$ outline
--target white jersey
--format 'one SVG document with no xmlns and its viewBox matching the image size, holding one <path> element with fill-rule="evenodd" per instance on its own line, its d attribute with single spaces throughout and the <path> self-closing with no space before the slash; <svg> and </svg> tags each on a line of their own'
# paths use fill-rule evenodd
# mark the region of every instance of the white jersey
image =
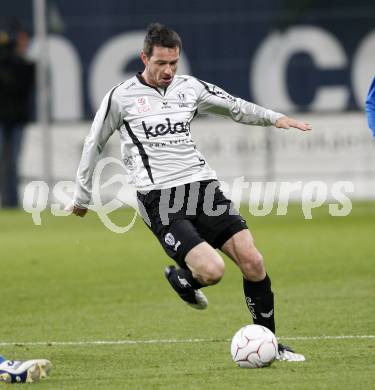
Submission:
<svg viewBox="0 0 375 390">
<path fill-rule="evenodd" d="M 117 130 L 120 134 L 122 158 L 129 176 L 129 182 L 139 190 L 165 189 L 201 180 L 216 179 L 216 173 L 210 167 L 203 156 L 198 150 L 190 132 L 190 125 L 197 113 L 213 113 L 231 118 L 235 121 L 246 124 L 265 126 L 273 125 L 283 115 L 238 98 L 232 96 L 216 86 L 199 80 L 191 76 L 175 76 L 168 88 L 158 88 L 148 85 L 138 73 L 137 75 L 113 88 L 104 98 L 94 120 L 89 134 L 85 141 L 81 161 L 78 169 L 74 204 L 78 206 L 87 205 L 91 198 L 91 185 L 93 173 L 100 154 L 110 136 Z"/>
</svg>

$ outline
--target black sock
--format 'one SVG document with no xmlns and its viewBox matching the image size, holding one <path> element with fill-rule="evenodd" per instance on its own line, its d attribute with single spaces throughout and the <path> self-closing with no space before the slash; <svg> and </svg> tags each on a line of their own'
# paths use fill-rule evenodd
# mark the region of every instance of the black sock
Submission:
<svg viewBox="0 0 375 390">
<path fill-rule="evenodd" d="M 271 330 L 275 334 L 274 302 L 274 298 L 273 293 L 271 289 L 271 281 L 267 274 L 264 280 L 258 282 L 254 282 L 243 279 L 243 285 L 246 303 L 253 318 L 254 323 L 260 325 L 264 326 Z"/>
<path fill-rule="evenodd" d="M 185 283 L 184 280 L 194 289 L 199 289 L 206 286 L 201 284 L 198 280 L 194 278 L 190 269 L 186 268 L 178 268 L 171 276 L 176 279 L 176 284 L 179 285 L 183 285 L 183 287 Z M 190 287 L 187 284 L 186 287 Z"/>
</svg>

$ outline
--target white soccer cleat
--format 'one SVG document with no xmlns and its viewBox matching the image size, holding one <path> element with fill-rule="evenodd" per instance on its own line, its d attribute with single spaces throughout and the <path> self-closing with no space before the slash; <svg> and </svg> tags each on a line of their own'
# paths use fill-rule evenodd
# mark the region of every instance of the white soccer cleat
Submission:
<svg viewBox="0 0 375 390">
<path fill-rule="evenodd" d="M 0 382 L 11 383 L 32 383 L 37 382 L 41 379 L 47 377 L 52 367 L 51 361 L 44 359 L 34 359 L 32 360 L 22 361 L 18 361 L 6 360 L 0 364 Z"/>
<path fill-rule="evenodd" d="M 194 290 L 195 297 L 196 303 L 187 302 L 189 306 L 199 310 L 203 310 L 207 308 L 208 304 L 208 301 L 206 297 L 202 291 L 198 289 L 199 290 Z"/>
<path fill-rule="evenodd" d="M 279 343 L 278 346 L 278 353 L 276 359 L 277 360 L 281 361 L 296 362 L 302 362 L 306 360 L 304 355 L 296 353 L 289 347 L 285 345 Z"/>
</svg>

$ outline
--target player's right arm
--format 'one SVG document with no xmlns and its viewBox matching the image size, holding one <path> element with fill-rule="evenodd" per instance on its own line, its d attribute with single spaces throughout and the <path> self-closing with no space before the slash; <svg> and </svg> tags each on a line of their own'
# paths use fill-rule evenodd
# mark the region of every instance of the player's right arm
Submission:
<svg viewBox="0 0 375 390">
<path fill-rule="evenodd" d="M 370 87 L 366 101 L 366 108 L 368 119 L 368 124 L 373 133 L 374 138 L 375 136 L 375 78 L 374 78 Z"/>
<path fill-rule="evenodd" d="M 121 119 L 121 112 L 119 103 L 115 95 L 115 88 L 105 96 L 96 114 L 89 133 L 85 140 L 81 158 L 77 173 L 76 182 L 76 186 L 73 201 L 72 211 L 75 215 L 83 217 L 87 211 L 88 205 L 91 199 L 92 185 L 92 178 L 95 167 L 101 153 L 106 143 L 115 130 L 120 127 Z"/>
</svg>

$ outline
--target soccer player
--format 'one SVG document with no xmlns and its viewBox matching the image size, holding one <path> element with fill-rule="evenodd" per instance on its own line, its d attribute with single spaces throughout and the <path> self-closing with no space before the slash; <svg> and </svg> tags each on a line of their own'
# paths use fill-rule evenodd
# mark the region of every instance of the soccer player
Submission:
<svg viewBox="0 0 375 390">
<path fill-rule="evenodd" d="M 93 171 L 97 160 L 107 141 L 115 130 L 119 131 L 124 162 L 132 184 L 136 187 L 139 206 L 142 216 L 168 255 L 177 262 L 178 267 L 168 266 L 165 270 L 165 276 L 172 287 L 182 299 L 196 309 L 206 309 L 208 302 L 201 289 L 219 282 L 224 272 L 224 262 L 216 248 L 228 255 L 238 266 L 243 276 L 243 287 L 246 302 L 255 323 L 265 326 L 275 333 L 274 302 L 270 279 L 266 272 L 263 259 L 243 218 L 233 210 L 232 203 L 222 193 L 215 173 L 198 150 L 190 133 L 190 124 L 197 114 L 208 113 L 220 115 L 248 125 L 271 126 L 286 129 L 292 127 L 304 131 L 312 129 L 309 124 L 283 115 L 233 96 L 216 86 L 191 76 L 176 74 L 182 44 L 179 35 L 168 27 L 155 23 L 148 27 L 141 56 L 145 70 L 111 89 L 104 98 L 93 122 L 90 134 L 86 138 L 78 171 L 72 209 L 75 215 L 83 217 L 86 213 L 91 197 Z M 279 348 L 279 359 L 291 361 L 305 359 L 280 343 Z"/>
<path fill-rule="evenodd" d="M 37 382 L 41 379 L 47 377 L 52 367 L 51 361 L 44 359 L 36 359 L 24 361 L 20 361 L 6 360 L 4 357 L 0 355 L 0 382 L 11 383 L 30 383 Z"/>
<path fill-rule="evenodd" d="M 375 76 L 370 87 L 366 101 L 366 108 L 368 119 L 368 123 L 369 127 L 372 131 L 374 138 L 375 136 Z"/>
</svg>

